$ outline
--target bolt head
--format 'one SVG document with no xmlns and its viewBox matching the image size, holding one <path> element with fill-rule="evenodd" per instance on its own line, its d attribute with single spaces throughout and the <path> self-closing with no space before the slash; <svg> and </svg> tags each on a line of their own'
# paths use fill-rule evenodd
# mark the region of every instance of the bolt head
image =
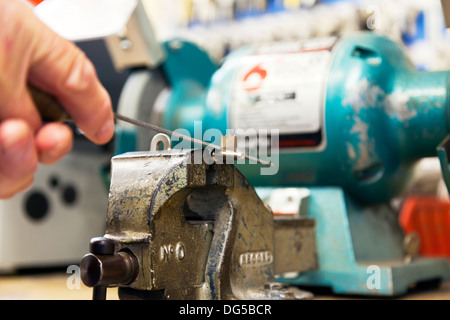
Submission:
<svg viewBox="0 0 450 320">
<path fill-rule="evenodd" d="M 97 238 L 92 238 L 90 242 L 90 252 L 94 254 L 110 255 L 114 254 L 115 250 L 115 245 L 114 241 L 111 240 L 106 238 L 100 237 L 95 237 Z"/>
</svg>

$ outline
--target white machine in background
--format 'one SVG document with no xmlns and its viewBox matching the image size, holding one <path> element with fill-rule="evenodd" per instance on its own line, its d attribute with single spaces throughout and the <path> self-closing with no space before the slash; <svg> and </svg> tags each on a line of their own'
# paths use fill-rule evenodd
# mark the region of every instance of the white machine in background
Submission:
<svg viewBox="0 0 450 320">
<path fill-rule="evenodd" d="M 105 227 L 105 214 L 107 206 L 108 193 L 101 175 L 101 167 L 110 162 L 111 154 L 107 152 L 76 149 L 56 164 L 48 166 L 40 165 L 35 176 L 35 181 L 30 189 L 7 200 L 0 201 L 0 272 L 5 273 L 24 268 L 42 268 L 68 266 L 72 264 L 78 264 L 80 259 L 87 250 L 86 244 L 92 237 L 102 233 Z"/>
</svg>

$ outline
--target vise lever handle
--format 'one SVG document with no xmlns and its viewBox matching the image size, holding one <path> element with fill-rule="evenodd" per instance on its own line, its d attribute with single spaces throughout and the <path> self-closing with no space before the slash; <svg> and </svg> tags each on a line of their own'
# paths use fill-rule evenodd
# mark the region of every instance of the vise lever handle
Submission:
<svg viewBox="0 0 450 320">
<path fill-rule="evenodd" d="M 138 262 L 135 256 L 130 251 L 123 251 L 115 252 L 115 245 L 113 241 L 109 239 L 100 237 L 91 239 L 90 246 L 90 253 L 84 256 L 80 265 L 82 281 L 89 287 L 93 287 L 93 300 L 106 300 L 106 294 L 107 286 L 114 285 L 128 284 L 134 281 L 138 272 Z"/>
</svg>

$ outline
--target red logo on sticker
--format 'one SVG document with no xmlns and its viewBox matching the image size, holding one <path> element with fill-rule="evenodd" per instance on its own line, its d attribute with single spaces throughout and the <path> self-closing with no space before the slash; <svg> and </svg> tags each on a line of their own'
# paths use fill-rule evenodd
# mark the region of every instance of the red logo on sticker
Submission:
<svg viewBox="0 0 450 320">
<path fill-rule="evenodd" d="M 262 86 L 263 82 L 267 75 L 267 71 L 263 69 L 258 65 L 257 65 L 247 73 L 243 79 L 244 89 L 248 91 L 251 91 L 259 89 Z"/>
<path fill-rule="evenodd" d="M 36 6 L 42 2 L 44 1 L 42 0 L 28 0 L 28 2 L 29 2 L 34 6 Z"/>
</svg>

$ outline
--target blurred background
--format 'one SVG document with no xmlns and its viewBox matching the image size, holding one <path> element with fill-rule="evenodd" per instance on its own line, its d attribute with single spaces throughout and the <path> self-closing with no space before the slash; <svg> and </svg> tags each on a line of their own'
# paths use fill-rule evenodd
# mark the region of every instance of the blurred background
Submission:
<svg viewBox="0 0 450 320">
<path fill-rule="evenodd" d="M 359 30 L 367 30 L 387 36 L 402 46 L 416 68 L 427 71 L 448 70 L 450 66 L 450 34 L 445 26 L 440 0 L 434 0 L 270 0 L 142 0 L 158 42 L 176 38 L 191 41 L 207 52 L 213 61 L 219 65 L 228 54 L 246 45 L 310 39 L 315 37 L 344 36 Z M 53 298 L 90 298 L 90 291 L 70 291 L 77 295 L 67 294 L 67 265 L 79 263 L 81 257 L 88 252 L 89 239 L 103 234 L 108 195 L 103 173 L 107 170 L 111 156 L 115 153 L 114 142 L 106 146 L 98 147 L 88 142 L 82 135 L 78 134 L 71 154 L 55 166 L 40 166 L 36 176 L 36 181 L 32 188 L 10 200 L 0 201 L 0 272 L 6 275 L 0 279 L 0 299 Z M 103 39 L 88 41 L 80 41 L 76 43 L 94 63 L 100 79 L 112 97 L 114 110 L 118 108 L 121 93 L 130 73 L 129 69 L 120 70 L 116 69 Z M 442 180 L 438 159 L 429 157 L 421 162 L 416 181 L 407 192 L 433 195 L 446 200 L 448 196 Z M 52 273 L 49 282 L 38 275 L 49 270 L 57 270 L 56 279 Z M 43 291 L 46 282 L 50 286 Z M 43 1 L 32 1 L 36 4 Z"/>
</svg>

